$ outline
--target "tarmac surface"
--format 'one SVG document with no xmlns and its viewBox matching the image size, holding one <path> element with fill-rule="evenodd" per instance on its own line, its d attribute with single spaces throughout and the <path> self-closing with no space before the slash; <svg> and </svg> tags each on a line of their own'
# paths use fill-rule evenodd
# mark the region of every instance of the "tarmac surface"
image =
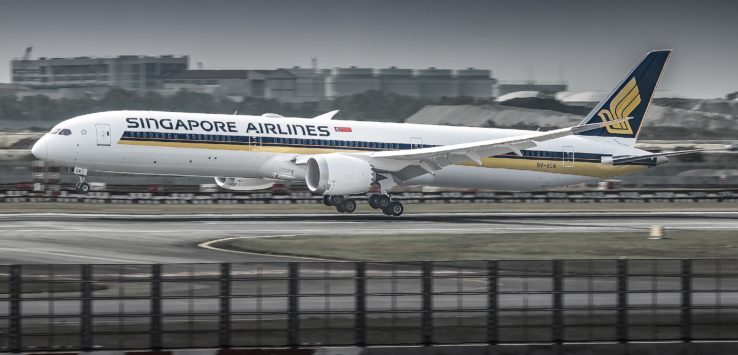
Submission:
<svg viewBox="0 0 738 355">
<path fill-rule="evenodd" d="M 400 218 L 390 218 L 373 214 L 335 215 L 313 214 L 272 215 L 266 214 L 216 214 L 154 215 L 32 213 L 0 214 L 0 264 L 107 263 L 166 263 L 303 261 L 316 259 L 289 256 L 279 256 L 217 250 L 202 248 L 212 241 L 235 236 L 265 237 L 291 235 L 347 235 L 393 233 L 514 233 L 539 232 L 554 233 L 616 231 L 644 231 L 655 223 L 674 229 L 709 230 L 738 230 L 738 212 L 657 212 L 651 213 L 578 212 L 574 213 L 429 213 L 408 214 Z"/>
</svg>

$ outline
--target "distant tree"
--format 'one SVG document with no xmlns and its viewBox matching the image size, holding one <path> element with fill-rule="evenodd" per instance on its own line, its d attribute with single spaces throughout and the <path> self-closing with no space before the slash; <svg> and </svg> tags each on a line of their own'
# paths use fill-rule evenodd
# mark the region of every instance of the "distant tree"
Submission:
<svg viewBox="0 0 738 355">
<path fill-rule="evenodd" d="M 218 108 L 214 97 L 208 94 L 191 92 L 186 90 L 180 90 L 180 91 L 168 98 L 165 107 L 167 111 L 189 112 L 218 113 Z"/>
<path fill-rule="evenodd" d="M 166 110 L 167 106 L 167 98 L 156 92 L 148 91 L 140 98 L 145 109 L 150 110 Z"/>
<path fill-rule="evenodd" d="M 58 107 L 57 102 L 44 95 L 37 95 L 33 96 L 27 96 L 21 99 L 20 103 L 23 108 L 26 120 L 43 121 L 56 118 L 58 113 Z"/>
<path fill-rule="evenodd" d="M 415 97 L 371 91 L 324 101 L 293 103 L 264 98 L 245 97 L 238 101 L 227 98 L 220 98 L 207 94 L 182 90 L 171 96 L 164 96 L 155 92 L 148 92 L 140 95 L 134 91 L 116 88 L 109 91 L 97 101 L 88 96 L 77 99 L 52 100 L 44 96 L 33 96 L 18 100 L 12 97 L 0 97 L 0 120 L 35 120 L 53 122 L 88 113 L 113 110 L 159 110 L 189 112 L 233 114 L 236 110 L 240 114 L 257 115 L 272 113 L 295 117 L 311 117 L 333 110 L 341 110 L 336 118 L 358 120 L 367 120 L 400 122 L 428 104 L 460 105 L 465 104 L 483 104 L 491 101 L 466 97 L 453 98 L 445 97 L 438 100 L 419 99 Z"/>
<path fill-rule="evenodd" d="M 0 120 L 26 120 L 26 115 L 24 111 L 23 106 L 14 96 L 0 96 Z"/>
<path fill-rule="evenodd" d="M 408 96 L 393 94 L 388 94 L 375 90 L 362 93 L 338 98 L 333 101 L 334 109 L 342 110 L 337 117 L 344 119 L 367 120 L 380 121 L 391 121 L 398 122 L 403 120 L 423 107 L 430 102 Z"/>
<path fill-rule="evenodd" d="M 115 88 L 107 92 L 100 100 L 97 105 L 100 111 L 115 110 L 125 110 L 142 109 L 142 102 L 139 96 L 135 92 L 117 88 Z"/>
</svg>

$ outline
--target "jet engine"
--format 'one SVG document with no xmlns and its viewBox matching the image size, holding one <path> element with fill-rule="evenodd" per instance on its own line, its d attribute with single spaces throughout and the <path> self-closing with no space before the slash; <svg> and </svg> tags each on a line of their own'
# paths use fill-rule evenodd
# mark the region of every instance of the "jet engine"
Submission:
<svg viewBox="0 0 738 355">
<path fill-rule="evenodd" d="M 215 181 L 218 186 L 225 189 L 231 190 L 246 191 L 267 189 L 273 186 L 274 181 L 264 179 L 256 178 L 238 178 L 230 177 L 226 178 L 220 177 L 214 177 Z"/>
<path fill-rule="evenodd" d="M 326 154 L 310 157 L 307 161 L 305 178 L 307 186 L 312 192 L 327 195 L 343 195 L 367 192 L 371 185 L 376 179 L 376 175 L 371 165 L 367 161 L 363 159 L 342 154 Z"/>
</svg>

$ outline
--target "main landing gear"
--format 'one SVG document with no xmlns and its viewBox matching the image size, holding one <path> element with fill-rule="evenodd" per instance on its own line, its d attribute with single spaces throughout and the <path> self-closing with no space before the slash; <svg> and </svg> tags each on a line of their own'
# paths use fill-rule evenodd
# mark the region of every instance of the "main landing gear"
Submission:
<svg viewBox="0 0 738 355">
<path fill-rule="evenodd" d="M 391 199 L 390 196 L 382 194 L 374 194 L 369 197 L 369 205 L 374 209 L 380 209 L 385 215 L 392 216 L 398 216 L 402 215 L 404 211 L 404 207 L 401 202 Z M 324 205 L 335 207 L 338 212 L 343 213 L 353 213 L 356 209 L 357 204 L 355 200 L 341 195 L 327 195 L 322 197 Z"/>
<path fill-rule="evenodd" d="M 390 216 L 398 216 L 402 215 L 404 211 L 404 207 L 401 202 L 392 199 L 387 195 L 374 194 L 369 197 L 369 205 L 374 209 L 381 209 L 384 214 Z"/>
<path fill-rule="evenodd" d="M 323 201 L 324 205 L 329 206 L 335 207 L 338 212 L 343 213 L 352 213 L 356 210 L 357 204 L 355 200 L 341 195 L 323 195 Z"/>
<path fill-rule="evenodd" d="M 87 169 L 83 168 L 75 167 L 74 170 L 74 174 L 79 177 L 79 181 L 75 186 L 76 190 L 78 193 L 85 194 L 89 193 L 90 189 L 90 185 L 86 182 L 87 178 Z"/>
</svg>

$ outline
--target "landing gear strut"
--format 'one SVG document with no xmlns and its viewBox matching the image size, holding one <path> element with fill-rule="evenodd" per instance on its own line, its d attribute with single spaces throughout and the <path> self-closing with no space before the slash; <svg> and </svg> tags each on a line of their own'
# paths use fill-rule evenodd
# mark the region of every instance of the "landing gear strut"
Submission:
<svg viewBox="0 0 738 355">
<path fill-rule="evenodd" d="M 87 169 L 83 168 L 75 167 L 74 170 L 74 174 L 79 177 L 79 181 L 75 186 L 76 190 L 78 193 L 85 194 L 89 193 L 90 189 L 90 185 L 86 182 L 87 178 Z"/>
</svg>

